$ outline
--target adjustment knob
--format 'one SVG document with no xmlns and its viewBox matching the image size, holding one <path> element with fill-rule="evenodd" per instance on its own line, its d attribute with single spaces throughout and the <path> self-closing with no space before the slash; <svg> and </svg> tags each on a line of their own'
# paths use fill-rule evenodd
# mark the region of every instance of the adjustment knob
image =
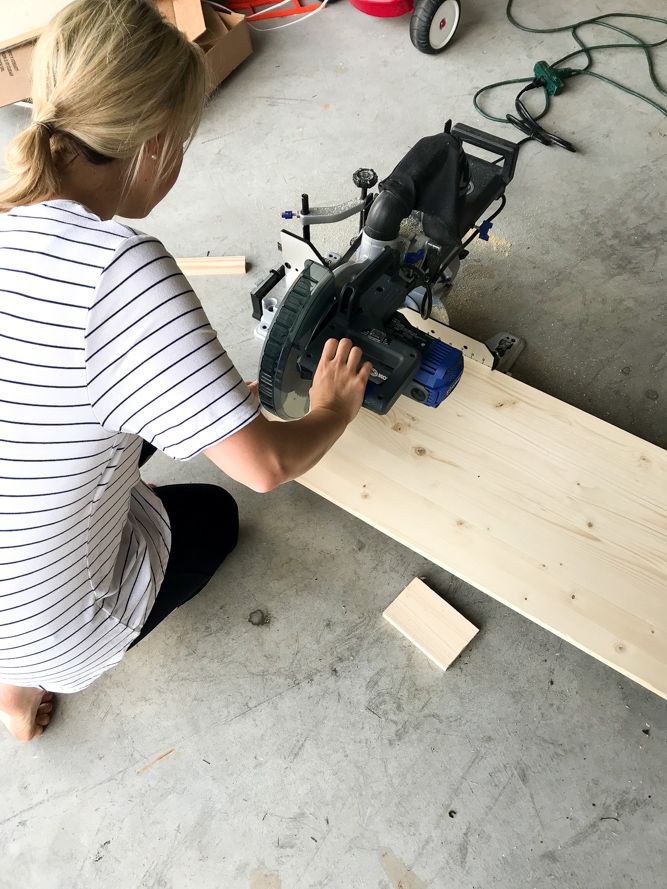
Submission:
<svg viewBox="0 0 667 889">
<path fill-rule="evenodd" d="M 361 168 L 353 173 L 353 182 L 355 186 L 361 189 L 369 189 L 374 187 L 378 181 L 378 177 L 375 171 L 369 168 Z"/>
</svg>

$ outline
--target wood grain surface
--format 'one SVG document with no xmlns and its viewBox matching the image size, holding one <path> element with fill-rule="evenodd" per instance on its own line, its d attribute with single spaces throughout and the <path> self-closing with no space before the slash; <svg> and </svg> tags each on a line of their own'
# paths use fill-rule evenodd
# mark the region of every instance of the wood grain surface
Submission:
<svg viewBox="0 0 667 889">
<path fill-rule="evenodd" d="M 446 670 L 478 632 L 477 628 L 430 588 L 420 578 L 415 578 L 384 611 L 383 615 L 386 620 L 399 631 L 442 670 Z"/>
<path fill-rule="evenodd" d="M 246 261 L 245 256 L 236 256 L 215 257 L 188 258 L 182 258 L 175 260 L 185 275 L 189 277 L 212 275 L 244 275 L 246 271 Z"/>
<path fill-rule="evenodd" d="M 467 360 L 462 380 L 453 394 L 437 409 L 423 407 L 403 396 L 384 418 L 364 410 L 323 461 L 299 481 L 314 491 L 656 693 L 667 696 L 667 452 L 507 376 Z"/>
</svg>

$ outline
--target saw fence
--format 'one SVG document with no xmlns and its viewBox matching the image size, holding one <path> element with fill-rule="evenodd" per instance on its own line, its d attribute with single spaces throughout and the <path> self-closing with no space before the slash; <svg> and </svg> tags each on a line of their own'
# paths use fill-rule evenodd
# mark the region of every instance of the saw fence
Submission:
<svg viewBox="0 0 667 889">
<path fill-rule="evenodd" d="M 503 374 L 468 359 L 459 388 L 435 411 L 402 397 L 386 417 L 364 411 L 323 461 L 299 481 L 314 491 L 661 696 L 667 696 L 667 452 Z M 436 334 L 437 328 L 427 320 L 422 328 Z"/>
</svg>

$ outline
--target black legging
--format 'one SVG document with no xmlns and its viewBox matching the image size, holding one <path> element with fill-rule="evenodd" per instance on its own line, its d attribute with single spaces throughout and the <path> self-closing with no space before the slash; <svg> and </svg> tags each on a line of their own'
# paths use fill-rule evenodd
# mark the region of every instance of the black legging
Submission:
<svg viewBox="0 0 667 889">
<path fill-rule="evenodd" d="M 237 544 L 239 525 L 237 504 L 231 495 L 220 486 L 204 484 L 183 484 L 154 487 L 154 492 L 162 501 L 170 520 L 172 536 L 172 542 L 164 579 L 158 591 L 157 598 L 139 635 L 130 648 L 147 635 L 174 610 L 192 598 L 205 587 L 220 565 Z M 144 446 L 140 466 L 155 449 Z"/>
</svg>

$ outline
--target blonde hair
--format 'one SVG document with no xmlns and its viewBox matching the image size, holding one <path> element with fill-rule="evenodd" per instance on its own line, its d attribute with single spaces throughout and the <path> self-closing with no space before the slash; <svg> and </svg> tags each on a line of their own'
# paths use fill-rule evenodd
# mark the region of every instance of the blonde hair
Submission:
<svg viewBox="0 0 667 889">
<path fill-rule="evenodd" d="M 147 150 L 146 142 L 159 134 L 164 137 L 157 166 L 157 179 L 175 163 L 183 145 L 190 141 L 198 125 L 205 95 L 205 75 L 202 51 L 161 16 L 149 0 L 75 0 L 52 20 L 36 44 L 33 58 L 32 123 L 9 144 L 6 154 L 6 166 L 11 178 L 0 186 L 0 209 L 6 210 L 59 195 L 58 154 L 72 147 L 93 163 L 102 164 L 118 158 L 128 162 L 125 188 L 133 182 Z"/>
</svg>

